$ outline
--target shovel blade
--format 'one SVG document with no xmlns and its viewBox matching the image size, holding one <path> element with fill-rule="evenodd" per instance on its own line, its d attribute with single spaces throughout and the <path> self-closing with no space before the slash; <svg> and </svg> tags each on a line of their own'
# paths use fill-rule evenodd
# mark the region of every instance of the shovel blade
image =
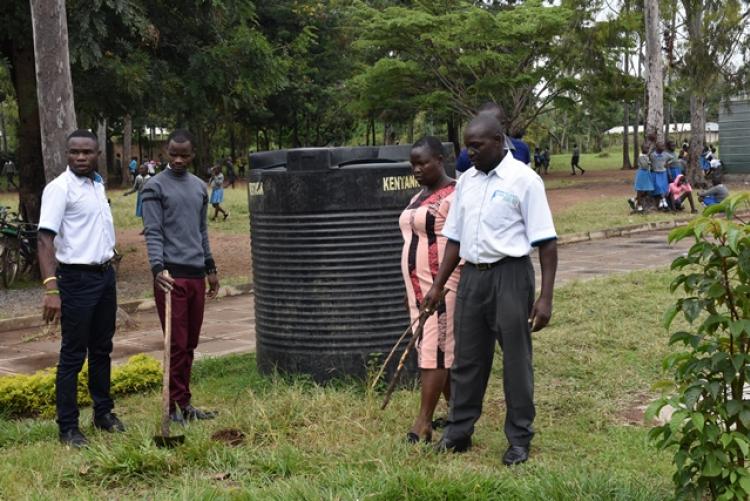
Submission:
<svg viewBox="0 0 750 501">
<path fill-rule="evenodd" d="M 158 435 L 153 437 L 154 442 L 157 447 L 162 448 L 173 448 L 183 444 L 185 441 L 185 435 L 168 436 L 164 436 Z"/>
</svg>

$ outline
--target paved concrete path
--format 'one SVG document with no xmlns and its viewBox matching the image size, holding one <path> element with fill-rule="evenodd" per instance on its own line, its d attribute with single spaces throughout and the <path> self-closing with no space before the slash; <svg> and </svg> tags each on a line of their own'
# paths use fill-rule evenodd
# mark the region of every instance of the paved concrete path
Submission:
<svg viewBox="0 0 750 501">
<path fill-rule="evenodd" d="M 667 231 L 661 231 L 560 246 L 557 284 L 615 273 L 666 266 L 689 247 L 689 242 L 683 242 L 672 248 L 666 244 Z M 196 358 L 254 351 L 255 347 L 255 318 L 253 294 L 240 295 L 207 302 L 203 330 Z M 47 333 L 41 327 L 14 331 L 0 332 L 0 375 L 23 373 L 31 373 L 42 368 L 54 366 L 57 361 L 59 346 L 59 336 L 55 333 Z M 118 328 L 115 338 L 114 361 L 120 363 L 136 353 L 145 353 L 161 359 L 162 336 L 155 309 L 136 312 L 130 316 L 131 325 Z M 533 262 L 539 276 L 538 261 L 535 256 Z M 648 256 L 648 263 L 644 267 L 643 256 Z"/>
</svg>

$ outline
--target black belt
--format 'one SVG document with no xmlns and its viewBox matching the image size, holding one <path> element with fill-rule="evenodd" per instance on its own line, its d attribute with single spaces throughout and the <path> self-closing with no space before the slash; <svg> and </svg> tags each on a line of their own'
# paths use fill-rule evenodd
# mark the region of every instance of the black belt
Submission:
<svg viewBox="0 0 750 501">
<path fill-rule="evenodd" d="M 73 264 L 59 263 L 59 268 L 65 270 L 72 270 L 92 272 L 97 272 L 101 273 L 105 272 L 111 268 L 112 264 L 112 259 L 100 264 Z"/>
<path fill-rule="evenodd" d="M 511 256 L 508 256 L 504 258 L 492 263 L 473 263 L 466 261 L 465 264 L 469 265 L 476 268 L 478 270 L 483 271 L 491 269 L 499 265 L 521 260 L 527 259 L 528 256 L 515 257 Z"/>
</svg>

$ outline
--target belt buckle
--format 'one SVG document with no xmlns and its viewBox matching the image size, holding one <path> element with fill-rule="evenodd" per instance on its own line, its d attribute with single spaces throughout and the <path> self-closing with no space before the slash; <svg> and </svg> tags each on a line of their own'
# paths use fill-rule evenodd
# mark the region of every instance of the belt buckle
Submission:
<svg viewBox="0 0 750 501">
<path fill-rule="evenodd" d="M 478 270 L 483 271 L 491 269 L 492 265 L 491 263 L 479 263 L 475 264 L 475 266 Z"/>
</svg>

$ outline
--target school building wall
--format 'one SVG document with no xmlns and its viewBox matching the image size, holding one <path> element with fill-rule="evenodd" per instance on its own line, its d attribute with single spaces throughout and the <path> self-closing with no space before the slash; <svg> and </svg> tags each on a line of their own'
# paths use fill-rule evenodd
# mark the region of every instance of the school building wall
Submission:
<svg viewBox="0 0 750 501">
<path fill-rule="evenodd" d="M 730 101 L 728 107 L 722 104 L 720 108 L 719 122 L 721 134 L 720 139 L 720 157 L 727 172 L 731 174 L 750 174 L 750 98 L 735 98 Z"/>
</svg>

